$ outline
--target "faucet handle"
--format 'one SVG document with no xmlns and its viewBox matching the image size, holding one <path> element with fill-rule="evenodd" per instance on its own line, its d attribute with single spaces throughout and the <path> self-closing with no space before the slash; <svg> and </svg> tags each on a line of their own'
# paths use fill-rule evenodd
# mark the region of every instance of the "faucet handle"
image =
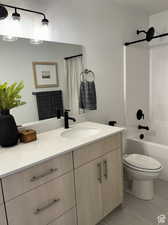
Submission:
<svg viewBox="0 0 168 225">
<path fill-rule="evenodd" d="M 143 119 L 144 121 L 144 114 L 143 110 L 139 109 L 136 114 L 137 119 L 139 120 Z"/>
</svg>

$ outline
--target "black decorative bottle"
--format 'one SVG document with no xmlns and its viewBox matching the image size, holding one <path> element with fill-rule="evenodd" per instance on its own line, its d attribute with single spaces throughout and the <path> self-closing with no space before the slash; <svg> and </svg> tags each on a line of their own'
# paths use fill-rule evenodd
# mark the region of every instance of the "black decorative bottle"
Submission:
<svg viewBox="0 0 168 225">
<path fill-rule="evenodd" d="M 19 135 L 19 134 L 14 117 L 10 114 L 9 110 L 1 110 L 0 113 L 0 145 L 3 147 L 10 147 L 16 145 L 18 143 Z"/>
</svg>

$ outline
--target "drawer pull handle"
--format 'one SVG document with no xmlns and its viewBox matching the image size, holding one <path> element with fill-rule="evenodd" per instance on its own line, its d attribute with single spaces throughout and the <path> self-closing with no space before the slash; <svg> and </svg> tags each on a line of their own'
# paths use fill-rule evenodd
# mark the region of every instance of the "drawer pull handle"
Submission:
<svg viewBox="0 0 168 225">
<path fill-rule="evenodd" d="M 104 169 L 104 175 L 105 179 L 108 179 L 108 171 L 107 160 L 105 160 L 103 161 Z"/>
<path fill-rule="evenodd" d="M 98 172 L 98 178 L 97 178 L 100 183 L 102 183 L 102 167 L 101 163 L 99 163 L 97 164 Z"/>
<path fill-rule="evenodd" d="M 34 213 L 36 215 L 40 214 L 42 212 L 51 207 L 60 201 L 59 197 L 58 199 L 55 199 L 53 200 L 48 204 L 47 205 L 40 208 L 37 208 Z"/>
<path fill-rule="evenodd" d="M 57 168 L 53 169 L 54 168 L 51 169 L 45 173 L 37 176 L 33 176 L 30 180 L 32 182 L 34 182 L 40 179 L 45 177 L 46 176 L 50 175 L 58 170 Z"/>
</svg>

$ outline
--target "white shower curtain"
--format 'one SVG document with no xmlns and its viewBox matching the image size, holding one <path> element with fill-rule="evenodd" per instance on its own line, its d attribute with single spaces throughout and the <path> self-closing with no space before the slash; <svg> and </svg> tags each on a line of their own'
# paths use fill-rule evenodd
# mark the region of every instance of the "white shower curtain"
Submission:
<svg viewBox="0 0 168 225">
<path fill-rule="evenodd" d="M 68 101 L 69 109 L 70 109 L 72 114 L 77 115 L 80 113 L 79 104 L 79 99 L 80 81 L 80 75 L 83 70 L 82 56 L 80 56 L 78 57 L 72 58 L 67 60 L 66 62 L 67 70 L 67 81 L 68 97 Z"/>
</svg>

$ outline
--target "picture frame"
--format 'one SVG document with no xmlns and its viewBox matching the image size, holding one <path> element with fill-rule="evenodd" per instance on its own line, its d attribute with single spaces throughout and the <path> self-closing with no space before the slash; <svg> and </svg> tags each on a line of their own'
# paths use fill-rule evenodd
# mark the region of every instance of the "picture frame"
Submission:
<svg viewBox="0 0 168 225">
<path fill-rule="evenodd" d="M 34 62 L 32 63 L 33 67 L 34 79 L 36 89 L 37 88 L 44 88 L 57 87 L 59 86 L 58 71 L 58 63 L 56 62 Z"/>
</svg>

